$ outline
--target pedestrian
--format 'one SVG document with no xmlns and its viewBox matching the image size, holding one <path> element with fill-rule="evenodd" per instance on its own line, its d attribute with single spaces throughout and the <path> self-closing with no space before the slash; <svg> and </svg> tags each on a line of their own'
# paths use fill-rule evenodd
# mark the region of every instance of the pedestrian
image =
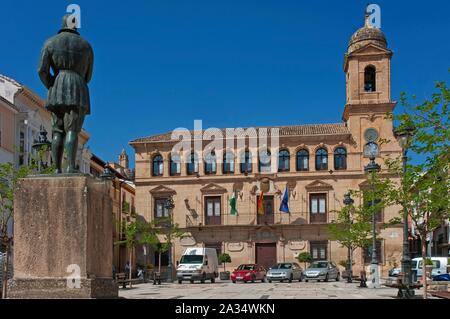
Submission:
<svg viewBox="0 0 450 319">
<path fill-rule="evenodd" d="M 125 273 L 127 278 L 129 277 L 130 271 L 130 263 L 128 260 L 125 265 Z"/>
</svg>

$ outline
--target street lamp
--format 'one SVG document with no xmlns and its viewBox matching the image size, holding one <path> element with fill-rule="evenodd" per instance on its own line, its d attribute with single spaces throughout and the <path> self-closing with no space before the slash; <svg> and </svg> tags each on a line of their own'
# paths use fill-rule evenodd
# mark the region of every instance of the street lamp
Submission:
<svg viewBox="0 0 450 319">
<path fill-rule="evenodd" d="M 354 201 L 351 197 L 350 191 L 344 195 L 344 199 L 343 201 L 344 205 L 348 206 L 348 213 L 347 217 L 348 227 L 351 227 L 352 222 L 350 208 L 352 204 L 353 206 Z M 347 281 L 348 283 L 352 283 L 352 249 L 349 244 L 348 251 L 348 255 L 347 268 L 348 274 Z"/>
<path fill-rule="evenodd" d="M 401 262 L 401 270 L 403 274 L 403 279 L 402 283 L 405 290 L 405 294 L 401 294 L 409 298 L 410 294 L 409 287 L 411 283 L 411 259 L 409 253 L 409 242 L 408 237 L 409 233 L 408 220 L 408 212 L 406 207 L 404 204 L 403 211 L 403 252 Z M 405 187 L 405 179 L 407 160 L 407 154 L 408 148 L 415 130 L 413 126 L 409 125 L 401 129 L 397 129 L 393 132 L 402 150 L 403 183 L 403 187 Z"/>
<path fill-rule="evenodd" d="M 169 214 L 170 222 L 169 227 L 172 227 L 172 216 L 173 210 L 175 206 L 173 198 L 173 196 L 170 196 L 166 201 L 164 206 L 167 210 Z M 170 245 L 168 253 L 168 281 L 171 282 L 173 281 L 172 266 L 172 243 L 170 243 Z"/>
<path fill-rule="evenodd" d="M 38 171 L 39 173 L 44 169 L 48 168 L 50 149 L 51 151 L 51 143 L 47 138 L 47 132 L 43 126 L 41 126 L 40 129 L 39 135 L 37 140 L 35 139 L 33 144 L 32 145 L 32 149 L 34 149 L 38 155 Z"/>
<path fill-rule="evenodd" d="M 108 181 L 112 181 L 114 179 L 115 175 L 112 171 L 110 167 L 109 168 L 109 163 L 106 163 L 104 167 L 104 169 L 102 173 L 100 174 L 100 178 L 103 180 Z"/>
<path fill-rule="evenodd" d="M 372 254 L 371 267 L 370 272 L 372 276 L 372 288 L 378 288 L 380 285 L 379 280 L 378 263 L 376 251 L 376 215 L 373 211 L 372 218 Z M 378 172 L 379 172 L 381 168 L 380 165 L 375 162 L 375 158 L 377 151 L 369 152 L 370 160 L 369 164 L 364 167 L 364 171 L 369 174 L 371 179 L 373 180 L 373 175 Z M 372 210 L 375 206 L 375 199 L 372 194 L 372 200 L 371 204 Z"/>
</svg>

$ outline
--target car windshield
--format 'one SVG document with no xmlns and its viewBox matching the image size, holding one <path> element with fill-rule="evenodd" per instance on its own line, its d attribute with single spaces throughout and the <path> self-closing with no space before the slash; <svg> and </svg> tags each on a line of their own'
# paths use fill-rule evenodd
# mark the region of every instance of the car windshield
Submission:
<svg viewBox="0 0 450 319">
<path fill-rule="evenodd" d="M 328 266 L 328 262 L 313 262 L 310 267 L 311 268 L 327 268 Z"/>
<path fill-rule="evenodd" d="M 280 263 L 275 265 L 271 268 L 274 269 L 290 269 L 292 268 L 292 264 L 288 263 Z"/>
<path fill-rule="evenodd" d="M 244 265 L 240 265 L 237 269 L 238 270 L 254 270 L 255 266 L 250 264 L 251 265 L 247 264 L 247 266 L 245 263 Z"/>
<path fill-rule="evenodd" d="M 184 255 L 181 257 L 180 264 L 202 264 L 203 262 L 203 256 L 201 255 Z"/>
</svg>

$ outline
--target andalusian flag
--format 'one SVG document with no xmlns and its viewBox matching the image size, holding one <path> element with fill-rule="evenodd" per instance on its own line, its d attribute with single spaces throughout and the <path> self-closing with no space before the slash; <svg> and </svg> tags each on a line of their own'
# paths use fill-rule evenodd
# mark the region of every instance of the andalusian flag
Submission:
<svg viewBox="0 0 450 319">
<path fill-rule="evenodd" d="M 230 205 L 230 215 L 235 215 L 237 214 L 237 210 L 236 205 L 237 205 L 236 192 L 233 192 L 232 198 L 231 196 L 229 203 Z"/>
<path fill-rule="evenodd" d="M 264 215 L 265 214 L 264 205 L 263 192 L 261 191 L 258 201 L 257 206 L 257 210 L 258 214 Z"/>
</svg>

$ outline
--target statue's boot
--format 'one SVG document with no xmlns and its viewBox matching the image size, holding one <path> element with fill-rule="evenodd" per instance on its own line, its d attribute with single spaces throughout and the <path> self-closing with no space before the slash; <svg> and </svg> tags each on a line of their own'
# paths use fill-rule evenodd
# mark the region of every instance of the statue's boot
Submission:
<svg viewBox="0 0 450 319">
<path fill-rule="evenodd" d="M 68 166 L 66 170 L 67 173 L 75 173 L 79 171 L 76 168 L 76 159 L 78 143 L 78 133 L 74 131 L 68 131 L 65 138 L 65 143 L 64 147 L 66 151 L 67 154 Z"/>
<path fill-rule="evenodd" d="M 56 166 L 57 173 L 62 173 L 62 166 L 63 148 L 64 144 L 63 133 L 59 132 L 53 132 L 52 149 L 52 158 L 54 162 L 53 164 Z"/>
</svg>

